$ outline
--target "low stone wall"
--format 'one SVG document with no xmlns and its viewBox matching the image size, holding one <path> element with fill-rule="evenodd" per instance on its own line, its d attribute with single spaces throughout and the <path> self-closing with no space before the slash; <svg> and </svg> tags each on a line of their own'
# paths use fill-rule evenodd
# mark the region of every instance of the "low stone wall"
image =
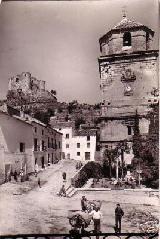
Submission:
<svg viewBox="0 0 160 239">
<path fill-rule="evenodd" d="M 75 191 L 73 195 L 75 198 L 80 198 L 85 195 L 88 200 L 99 200 L 103 201 L 104 200 L 109 202 L 118 203 L 140 204 L 141 205 L 143 204 L 148 205 L 159 206 L 159 194 L 158 190 L 146 189 L 147 190 L 141 189 L 136 189 L 112 190 L 108 188 L 107 189 L 101 188 L 88 189 L 84 188 L 75 188 Z"/>
</svg>

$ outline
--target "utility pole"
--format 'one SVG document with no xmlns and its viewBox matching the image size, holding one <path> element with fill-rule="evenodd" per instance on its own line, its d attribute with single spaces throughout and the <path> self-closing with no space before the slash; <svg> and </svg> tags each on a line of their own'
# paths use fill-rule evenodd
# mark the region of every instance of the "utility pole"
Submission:
<svg viewBox="0 0 160 239">
<path fill-rule="evenodd" d="M 121 151 L 121 155 L 122 169 L 122 180 L 124 177 L 124 148 L 123 147 L 125 146 L 122 145 Z"/>
</svg>

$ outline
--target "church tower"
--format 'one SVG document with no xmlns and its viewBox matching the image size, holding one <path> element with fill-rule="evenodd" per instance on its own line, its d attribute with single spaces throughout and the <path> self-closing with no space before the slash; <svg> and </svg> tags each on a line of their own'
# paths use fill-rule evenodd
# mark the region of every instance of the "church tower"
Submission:
<svg viewBox="0 0 160 239">
<path fill-rule="evenodd" d="M 126 141 L 132 145 L 132 140 L 135 116 L 137 113 L 140 118 L 139 124 L 142 135 L 148 133 L 148 123 L 146 116 L 150 103 L 157 103 L 158 99 L 157 95 L 158 87 L 158 50 L 153 50 L 153 43 L 154 31 L 144 25 L 133 20 L 128 19 L 124 13 L 122 20 L 108 32 L 99 39 L 100 49 L 101 55 L 98 60 L 99 62 L 100 82 L 101 96 L 102 96 L 101 103 L 102 114 L 101 119 L 101 127 L 100 142 L 102 151 L 107 147 L 115 147 L 120 142 Z M 131 153 L 130 158 L 134 157 Z"/>
</svg>

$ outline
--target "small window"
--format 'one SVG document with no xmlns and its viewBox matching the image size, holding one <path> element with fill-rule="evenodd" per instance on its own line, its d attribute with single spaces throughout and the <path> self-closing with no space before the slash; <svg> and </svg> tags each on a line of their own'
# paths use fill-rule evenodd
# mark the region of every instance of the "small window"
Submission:
<svg viewBox="0 0 160 239">
<path fill-rule="evenodd" d="M 35 133 L 37 133 L 37 127 L 34 128 Z"/>
<path fill-rule="evenodd" d="M 129 32 L 125 32 L 123 36 L 123 46 L 131 46 L 131 33 Z"/>
<path fill-rule="evenodd" d="M 55 138 L 55 149 L 57 149 L 57 142 Z"/>
<path fill-rule="evenodd" d="M 77 152 L 77 156 L 80 156 L 80 152 Z"/>
<path fill-rule="evenodd" d="M 48 154 L 48 166 L 50 166 L 50 154 Z"/>
<path fill-rule="evenodd" d="M 90 136 L 88 134 L 87 139 L 87 141 L 90 141 Z"/>
<path fill-rule="evenodd" d="M 22 143 L 21 141 L 20 146 L 20 152 L 25 152 L 25 143 Z"/>
<path fill-rule="evenodd" d="M 44 130 L 42 130 L 42 135 L 44 135 Z"/>
<path fill-rule="evenodd" d="M 66 134 L 66 139 L 69 139 L 69 134 Z"/>
<path fill-rule="evenodd" d="M 38 142 L 37 138 L 34 138 L 34 151 L 37 151 L 38 149 Z"/>
<path fill-rule="evenodd" d="M 44 140 L 42 140 L 42 150 L 43 152 L 45 148 L 44 144 Z"/>
<path fill-rule="evenodd" d="M 128 130 L 128 135 L 132 135 L 132 130 L 131 126 L 127 126 Z"/>
<path fill-rule="evenodd" d="M 54 148 L 54 145 L 53 138 L 51 138 L 51 148 Z"/>
<path fill-rule="evenodd" d="M 90 143 L 87 143 L 87 148 L 90 148 Z"/>
<path fill-rule="evenodd" d="M 69 144 L 66 144 L 66 148 L 69 148 Z"/>
<path fill-rule="evenodd" d="M 80 148 L 80 143 L 77 143 L 77 148 Z"/>
<path fill-rule="evenodd" d="M 48 148 L 50 148 L 50 138 L 48 136 Z"/>
<path fill-rule="evenodd" d="M 19 78 L 17 76 L 16 78 L 16 82 L 18 83 L 19 82 Z"/>
<path fill-rule="evenodd" d="M 85 152 L 85 160 L 90 160 L 90 152 Z"/>
</svg>

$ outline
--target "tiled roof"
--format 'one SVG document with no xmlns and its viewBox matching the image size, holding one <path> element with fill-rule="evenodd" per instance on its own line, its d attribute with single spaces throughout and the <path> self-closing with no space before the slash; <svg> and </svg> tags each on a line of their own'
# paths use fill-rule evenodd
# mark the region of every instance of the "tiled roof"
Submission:
<svg viewBox="0 0 160 239">
<path fill-rule="evenodd" d="M 81 129 L 83 130 L 79 130 L 75 132 L 75 136 L 96 136 L 96 131 L 98 130 L 94 129 Z"/>
<path fill-rule="evenodd" d="M 138 27 L 145 26 L 143 24 L 133 21 L 135 20 L 130 20 L 126 17 L 122 17 L 124 18 L 114 27 L 112 28 L 115 29 L 122 29 L 127 28 L 128 29 L 129 28 Z"/>
<path fill-rule="evenodd" d="M 99 39 L 100 45 L 103 41 L 107 40 L 105 39 L 109 37 L 113 34 L 112 33 L 116 32 L 120 33 L 118 32 L 123 31 L 134 29 L 138 29 L 136 30 L 142 29 L 147 32 L 151 32 L 149 33 L 153 36 L 154 35 L 154 31 L 152 30 L 148 27 L 140 23 L 133 20 L 129 19 L 125 16 L 123 16 L 122 20 L 109 31 Z"/>
<path fill-rule="evenodd" d="M 51 119 L 51 123 L 52 127 L 58 128 L 62 128 L 73 127 L 74 129 L 75 122 L 73 121 L 56 121 L 58 120 L 52 121 Z"/>
</svg>

